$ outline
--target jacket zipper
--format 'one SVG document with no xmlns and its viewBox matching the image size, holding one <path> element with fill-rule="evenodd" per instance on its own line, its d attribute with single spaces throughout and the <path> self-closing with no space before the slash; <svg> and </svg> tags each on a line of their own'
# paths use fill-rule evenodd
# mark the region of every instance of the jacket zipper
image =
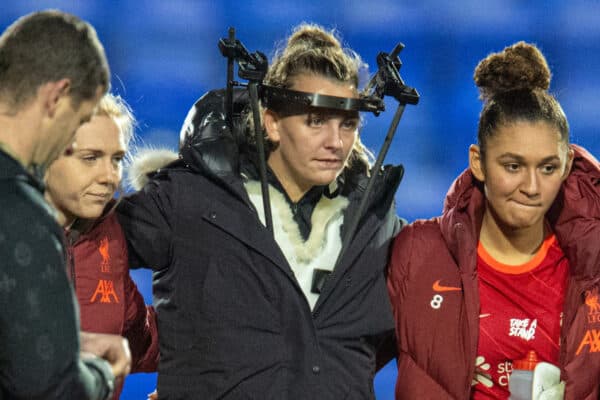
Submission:
<svg viewBox="0 0 600 400">
<path fill-rule="evenodd" d="M 69 270 L 70 279 L 73 286 L 74 291 L 76 291 L 76 284 L 75 267 L 73 253 L 73 246 L 74 242 L 70 234 L 68 238 L 67 254 L 67 258 Z"/>
</svg>

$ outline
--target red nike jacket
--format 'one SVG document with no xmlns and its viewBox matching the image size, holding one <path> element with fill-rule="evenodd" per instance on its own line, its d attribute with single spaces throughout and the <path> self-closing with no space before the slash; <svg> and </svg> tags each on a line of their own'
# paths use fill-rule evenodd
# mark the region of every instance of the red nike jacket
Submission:
<svg viewBox="0 0 600 400">
<path fill-rule="evenodd" d="M 477 247 L 484 208 L 484 196 L 481 188 L 467 169 L 453 184 L 446 199 L 443 214 L 439 217 L 424 221 L 417 221 L 402 230 L 395 240 L 388 275 L 388 287 L 393 307 L 396 324 L 398 363 L 398 376 L 396 386 L 396 399 L 470 399 L 479 332 L 479 303 L 476 265 Z M 570 273 L 565 301 L 560 353 L 561 378 L 566 382 L 565 400 L 598 400 L 600 395 L 600 308 L 598 296 L 600 285 L 600 167 L 597 160 L 581 147 L 573 145 L 575 158 L 572 170 L 547 216 L 560 245 L 570 264 Z"/>
</svg>

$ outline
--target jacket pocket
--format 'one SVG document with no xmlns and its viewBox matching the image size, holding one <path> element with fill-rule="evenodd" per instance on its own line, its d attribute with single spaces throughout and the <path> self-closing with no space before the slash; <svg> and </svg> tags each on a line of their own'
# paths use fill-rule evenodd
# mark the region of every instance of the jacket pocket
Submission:
<svg viewBox="0 0 600 400">
<path fill-rule="evenodd" d="M 403 352 L 398 355 L 398 375 L 395 392 L 396 394 L 396 400 L 463 400 L 452 396 L 430 375 L 415 363 L 409 354 Z"/>
</svg>

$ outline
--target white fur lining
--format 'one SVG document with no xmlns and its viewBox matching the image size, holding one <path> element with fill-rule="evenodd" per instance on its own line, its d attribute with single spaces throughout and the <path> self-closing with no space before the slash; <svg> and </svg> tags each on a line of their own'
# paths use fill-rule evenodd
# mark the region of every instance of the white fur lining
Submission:
<svg viewBox="0 0 600 400">
<path fill-rule="evenodd" d="M 149 181 L 148 174 L 156 171 L 174 161 L 178 159 L 178 153 L 166 148 L 142 148 L 138 149 L 127 167 L 127 182 L 136 191 L 141 189 Z"/>
<path fill-rule="evenodd" d="M 311 292 L 313 271 L 315 268 L 332 271 L 341 249 L 341 237 L 340 230 L 343 223 L 343 212 L 349 204 L 348 199 L 339 195 L 331 199 L 323 195 L 316 205 L 311 217 L 311 231 L 308 238 L 304 241 L 290 207 L 283 194 L 269 185 L 269 190 L 272 212 L 274 233 L 275 239 L 291 267 L 312 309 L 316 303 L 319 295 Z M 257 210 L 261 221 L 265 224 L 264 212 L 260 182 L 251 180 L 245 183 L 245 187 L 252 202 Z"/>
</svg>

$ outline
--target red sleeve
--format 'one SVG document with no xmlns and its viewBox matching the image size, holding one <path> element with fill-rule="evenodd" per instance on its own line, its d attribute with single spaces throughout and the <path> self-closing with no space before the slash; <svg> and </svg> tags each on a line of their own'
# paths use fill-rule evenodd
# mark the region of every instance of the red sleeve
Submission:
<svg viewBox="0 0 600 400">
<path fill-rule="evenodd" d="M 158 333 L 156 319 L 156 314 L 153 307 L 145 304 L 144 300 L 135 283 L 128 274 L 125 278 L 125 294 L 127 301 L 126 317 L 124 327 L 123 336 L 128 339 L 132 357 L 132 373 L 137 372 L 156 372 L 159 358 Z"/>
<path fill-rule="evenodd" d="M 413 226 L 411 225 L 401 230 L 392 243 L 392 248 L 387 270 L 387 286 L 396 322 L 397 324 L 399 319 L 397 313 L 402 297 L 406 280 L 406 261 L 410 259 L 411 255 L 411 247 Z"/>
</svg>

